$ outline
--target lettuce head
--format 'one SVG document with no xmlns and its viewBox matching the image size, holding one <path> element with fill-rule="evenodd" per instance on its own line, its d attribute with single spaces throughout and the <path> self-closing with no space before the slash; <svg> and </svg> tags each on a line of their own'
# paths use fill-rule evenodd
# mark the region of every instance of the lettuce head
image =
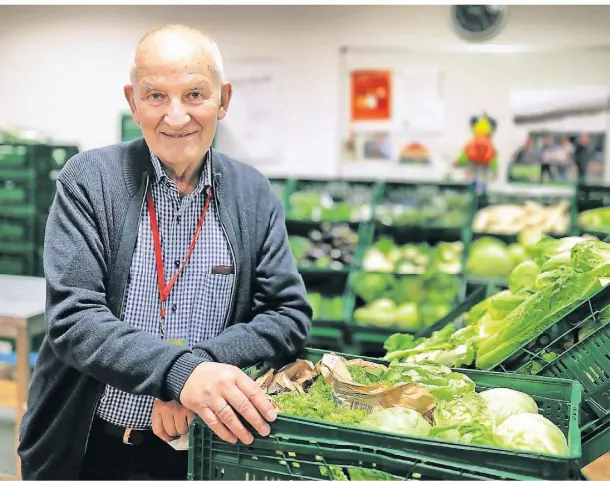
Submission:
<svg viewBox="0 0 610 481">
<path fill-rule="evenodd" d="M 399 434 L 417 436 L 423 437 L 428 436 L 431 427 L 427 420 L 417 411 L 404 407 L 391 407 L 374 412 L 365 418 L 358 426 L 362 428 Z"/>
<path fill-rule="evenodd" d="M 460 424 L 468 424 L 477 423 L 487 427 L 493 431 L 495 426 L 493 416 L 487 405 L 485 400 L 478 392 L 471 392 L 456 396 L 446 402 L 440 399 L 434 412 L 434 422 L 435 426 L 444 426 Z"/>
<path fill-rule="evenodd" d="M 480 394 L 485 401 L 489 410 L 494 417 L 496 426 L 500 425 L 509 417 L 515 414 L 526 413 L 538 414 L 538 407 L 535 401 L 528 395 L 522 392 L 506 388 L 495 388 L 484 391 Z"/>
<path fill-rule="evenodd" d="M 568 444 L 565 436 L 559 428 L 546 418 L 539 414 L 527 413 L 520 413 L 508 417 L 497 429 L 495 433 L 499 443 L 505 448 L 526 451 L 536 452 L 551 455 L 564 456 L 569 453 Z"/>
</svg>

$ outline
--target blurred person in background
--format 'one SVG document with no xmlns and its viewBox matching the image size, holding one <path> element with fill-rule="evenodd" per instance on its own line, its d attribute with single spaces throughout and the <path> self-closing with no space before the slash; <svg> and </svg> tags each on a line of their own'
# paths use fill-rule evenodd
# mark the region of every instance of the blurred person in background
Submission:
<svg viewBox="0 0 610 481">
<path fill-rule="evenodd" d="M 557 149 L 556 158 L 556 171 L 558 180 L 568 180 L 569 174 L 574 164 L 574 147 L 567 136 L 563 136 Z"/>
<path fill-rule="evenodd" d="M 578 182 L 586 182 L 588 166 L 592 153 L 591 152 L 591 146 L 590 137 L 586 133 L 582 133 L 574 142 L 574 162 L 576 166 L 578 175 Z"/>
<path fill-rule="evenodd" d="M 226 115 L 233 90 L 225 78 L 217 44 L 197 29 L 172 24 L 147 33 L 136 47 L 131 82 L 123 89 L 135 121 L 141 127 L 144 138 L 80 153 L 70 160 L 59 174 L 55 199 L 48 218 L 44 249 L 44 266 L 47 285 L 46 334 L 32 378 L 27 410 L 22 422 L 18 449 L 24 479 L 186 479 L 188 451 L 176 451 L 168 442 L 188 432 L 188 424 L 197 415 L 222 439 L 230 443 L 254 441 L 248 423 L 262 436 L 268 435 L 277 414 L 259 386 L 239 368 L 293 357 L 305 347 L 310 328 L 311 310 L 302 280 L 294 264 L 285 227 L 283 207 L 266 178 L 255 169 L 210 149 L 218 122 Z"/>
<path fill-rule="evenodd" d="M 555 147 L 553 144 L 551 137 L 547 135 L 548 136 L 543 137 L 542 145 L 539 153 L 540 157 L 540 163 L 541 167 L 540 174 L 540 183 L 543 183 L 546 179 L 550 180 L 554 179 L 552 168 L 554 161 L 554 153 Z"/>
</svg>

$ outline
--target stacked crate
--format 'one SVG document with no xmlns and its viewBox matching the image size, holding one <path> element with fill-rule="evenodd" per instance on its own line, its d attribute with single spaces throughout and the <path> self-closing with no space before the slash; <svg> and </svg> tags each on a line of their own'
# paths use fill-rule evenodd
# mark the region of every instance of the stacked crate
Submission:
<svg viewBox="0 0 610 481">
<path fill-rule="evenodd" d="M 56 146 L 37 144 L 16 144 L 0 144 L 0 274 L 25 275 L 42 275 L 42 251 L 46 221 L 55 192 L 55 183 L 58 172 L 69 158 L 78 153 L 78 148 L 71 146 Z"/>
</svg>

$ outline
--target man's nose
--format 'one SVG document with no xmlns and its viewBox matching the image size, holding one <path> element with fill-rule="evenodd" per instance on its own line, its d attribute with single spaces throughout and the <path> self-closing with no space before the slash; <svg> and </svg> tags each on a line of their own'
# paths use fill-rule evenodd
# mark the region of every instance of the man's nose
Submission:
<svg viewBox="0 0 610 481">
<path fill-rule="evenodd" d="M 165 116 L 165 123 L 170 127 L 177 130 L 185 126 L 190 120 L 190 115 L 186 111 L 180 99 L 172 99 L 170 104 L 169 109 Z"/>
</svg>

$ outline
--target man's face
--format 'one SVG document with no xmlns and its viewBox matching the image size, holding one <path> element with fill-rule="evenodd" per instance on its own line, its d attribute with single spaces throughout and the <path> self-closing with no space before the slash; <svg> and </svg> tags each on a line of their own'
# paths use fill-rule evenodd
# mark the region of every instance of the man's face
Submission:
<svg viewBox="0 0 610 481">
<path fill-rule="evenodd" d="M 140 125 L 144 138 L 152 152 L 165 163 L 171 166 L 188 164 L 200 161 L 210 147 L 216 131 L 217 121 L 225 117 L 231 95 L 231 84 L 221 85 L 210 58 L 201 47 L 185 51 L 175 47 L 169 48 L 157 48 L 153 47 L 144 50 L 137 59 L 133 85 L 125 86 L 125 94 L 131 108 L 134 121 Z"/>
</svg>

